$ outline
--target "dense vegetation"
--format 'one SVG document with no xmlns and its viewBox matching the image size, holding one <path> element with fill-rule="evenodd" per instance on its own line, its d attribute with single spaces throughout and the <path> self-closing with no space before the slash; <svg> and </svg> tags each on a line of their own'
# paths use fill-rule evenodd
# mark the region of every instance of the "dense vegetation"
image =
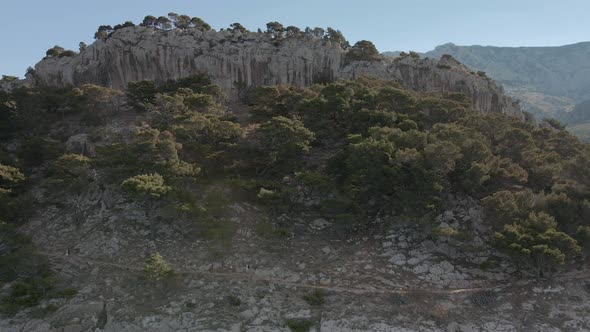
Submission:
<svg viewBox="0 0 590 332">
<path fill-rule="evenodd" d="M 3 271 L 0 281 L 13 283 L 11 292 L 2 301 L 6 313 L 35 304 L 49 294 L 51 273 L 45 260 L 38 258 L 32 271 L 30 257 L 39 257 L 28 239 L 17 234 L 16 227 L 31 218 L 21 204 L 35 204 L 27 189 L 44 185 L 55 200 L 82 193 L 97 180 L 117 185 L 149 213 L 165 211 L 170 220 L 197 227 L 197 235 L 225 239 L 228 233 L 222 204 L 234 194 L 204 190 L 207 184 L 218 183 L 266 208 L 270 218 L 307 212 L 344 224 L 365 223 L 379 217 L 392 223 L 400 215 L 411 217 L 427 229 L 435 227 L 430 221 L 443 210 L 449 193 L 480 198 L 485 208 L 488 225 L 497 235 L 490 241 L 539 275 L 580 255 L 590 242 L 590 147 L 557 126 L 539 128 L 501 114 L 486 114 L 473 111 L 466 97 L 459 94 L 421 94 L 409 91 L 396 83 L 363 78 L 302 88 L 278 86 L 249 89 L 241 95 L 249 114 L 228 113 L 228 99 L 205 75 L 157 84 L 149 81 L 131 83 L 125 93 L 90 84 L 77 88 L 22 87 L 10 93 L 0 93 L 0 135 L 5 142 L 17 142 L 15 149 L 3 144 L 0 153 L 0 184 L 2 227 L 0 259 L 16 269 Z M 77 122 L 89 131 L 98 130 L 123 111 L 143 120 L 130 137 L 100 143 L 94 155 L 83 151 L 78 154 L 65 151 L 68 123 Z M 146 263 L 147 278 L 160 279 L 172 272 L 161 256 L 155 254 Z M 364 43 L 353 48 L 373 54 L 372 48 Z"/>
</svg>

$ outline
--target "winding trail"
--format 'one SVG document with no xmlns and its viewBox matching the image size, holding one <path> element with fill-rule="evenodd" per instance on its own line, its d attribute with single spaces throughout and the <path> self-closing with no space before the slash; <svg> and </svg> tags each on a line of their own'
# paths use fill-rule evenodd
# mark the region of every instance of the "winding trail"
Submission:
<svg viewBox="0 0 590 332">
<path fill-rule="evenodd" d="M 224 272 L 184 270 L 171 266 L 176 274 L 183 275 L 192 275 L 205 276 L 255 282 L 267 282 L 289 287 L 293 287 L 313 289 L 320 289 L 333 292 L 348 293 L 360 295 L 371 294 L 422 294 L 445 295 L 454 295 L 468 293 L 473 293 L 483 291 L 491 291 L 503 289 L 514 286 L 521 287 L 532 283 L 536 280 L 522 280 L 509 282 L 499 283 L 485 287 L 464 288 L 450 289 L 429 289 L 421 288 L 393 289 L 350 287 L 329 286 L 287 281 L 269 276 L 260 275 L 253 273 L 235 272 Z M 144 269 L 141 267 L 121 264 L 89 258 L 73 254 L 67 255 L 44 252 L 38 252 L 44 256 L 63 260 L 67 262 L 72 261 L 98 265 L 120 269 L 132 273 L 141 273 Z M 563 274 L 551 280 L 566 280 L 590 279 L 590 271 L 585 270 Z"/>
</svg>

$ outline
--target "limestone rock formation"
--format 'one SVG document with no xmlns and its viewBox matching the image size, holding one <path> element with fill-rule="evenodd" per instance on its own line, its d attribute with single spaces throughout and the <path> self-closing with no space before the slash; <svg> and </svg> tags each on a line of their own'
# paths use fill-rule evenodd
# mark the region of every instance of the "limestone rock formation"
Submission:
<svg viewBox="0 0 590 332">
<path fill-rule="evenodd" d="M 451 59 L 433 60 L 429 59 L 401 58 L 393 59 L 385 57 L 378 61 L 346 61 L 347 51 L 338 44 L 307 36 L 288 38 L 278 41 L 267 34 L 224 31 L 172 30 L 165 31 L 149 27 L 130 27 L 115 31 L 106 41 L 99 40 L 89 46 L 80 55 L 44 59 L 35 66 L 35 79 L 38 84 L 57 86 L 93 83 L 119 89 L 125 88 L 129 82 L 144 80 L 160 81 L 179 78 L 205 72 L 231 96 L 238 96 L 238 86 L 257 86 L 283 83 L 299 86 L 308 86 L 315 83 L 366 76 L 396 80 L 417 91 L 462 92 L 472 98 L 475 109 L 486 112 L 500 112 L 524 118 L 519 106 L 503 94 L 503 90 L 490 80 L 470 73 L 469 69 Z"/>
</svg>

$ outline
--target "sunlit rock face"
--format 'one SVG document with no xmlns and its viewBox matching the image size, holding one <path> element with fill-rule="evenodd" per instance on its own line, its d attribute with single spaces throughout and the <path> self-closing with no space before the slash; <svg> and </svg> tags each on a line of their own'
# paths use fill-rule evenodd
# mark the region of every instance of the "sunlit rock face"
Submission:
<svg viewBox="0 0 590 332">
<path fill-rule="evenodd" d="M 346 61 L 347 50 L 335 43 L 321 39 L 305 36 L 275 41 L 267 34 L 224 31 L 171 30 L 165 31 L 143 27 L 131 27 L 115 31 L 106 41 L 100 40 L 89 46 L 78 56 L 44 59 L 35 66 L 37 83 L 54 86 L 73 85 L 93 83 L 123 90 L 129 82 L 145 80 L 161 81 L 180 78 L 199 73 L 207 73 L 215 83 L 220 85 L 229 96 L 238 96 L 238 86 L 254 86 L 284 84 L 303 86 L 365 76 L 395 80 L 417 91 L 462 92 L 471 98 L 476 109 L 485 112 L 501 112 L 524 118 L 520 108 L 491 80 L 472 74 L 469 69 L 449 58 L 439 60 L 407 58 L 384 58 L 377 61 Z"/>
</svg>

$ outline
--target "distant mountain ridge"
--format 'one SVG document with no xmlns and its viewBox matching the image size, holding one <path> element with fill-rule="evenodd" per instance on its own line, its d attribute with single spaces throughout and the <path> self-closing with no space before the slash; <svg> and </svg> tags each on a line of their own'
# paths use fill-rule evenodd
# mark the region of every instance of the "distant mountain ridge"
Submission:
<svg viewBox="0 0 590 332">
<path fill-rule="evenodd" d="M 420 55 L 427 57 L 438 58 L 445 54 L 449 54 L 462 63 L 476 71 L 484 71 L 492 78 L 505 87 L 508 94 L 521 100 L 525 109 L 540 117 L 551 116 L 560 118 L 559 113 L 572 110 L 574 105 L 590 98 L 590 42 L 582 42 L 574 44 L 556 47 L 520 47 L 470 46 L 459 46 L 452 43 L 442 44 L 433 50 Z M 386 55 L 396 55 L 400 52 L 387 52 Z"/>
</svg>

